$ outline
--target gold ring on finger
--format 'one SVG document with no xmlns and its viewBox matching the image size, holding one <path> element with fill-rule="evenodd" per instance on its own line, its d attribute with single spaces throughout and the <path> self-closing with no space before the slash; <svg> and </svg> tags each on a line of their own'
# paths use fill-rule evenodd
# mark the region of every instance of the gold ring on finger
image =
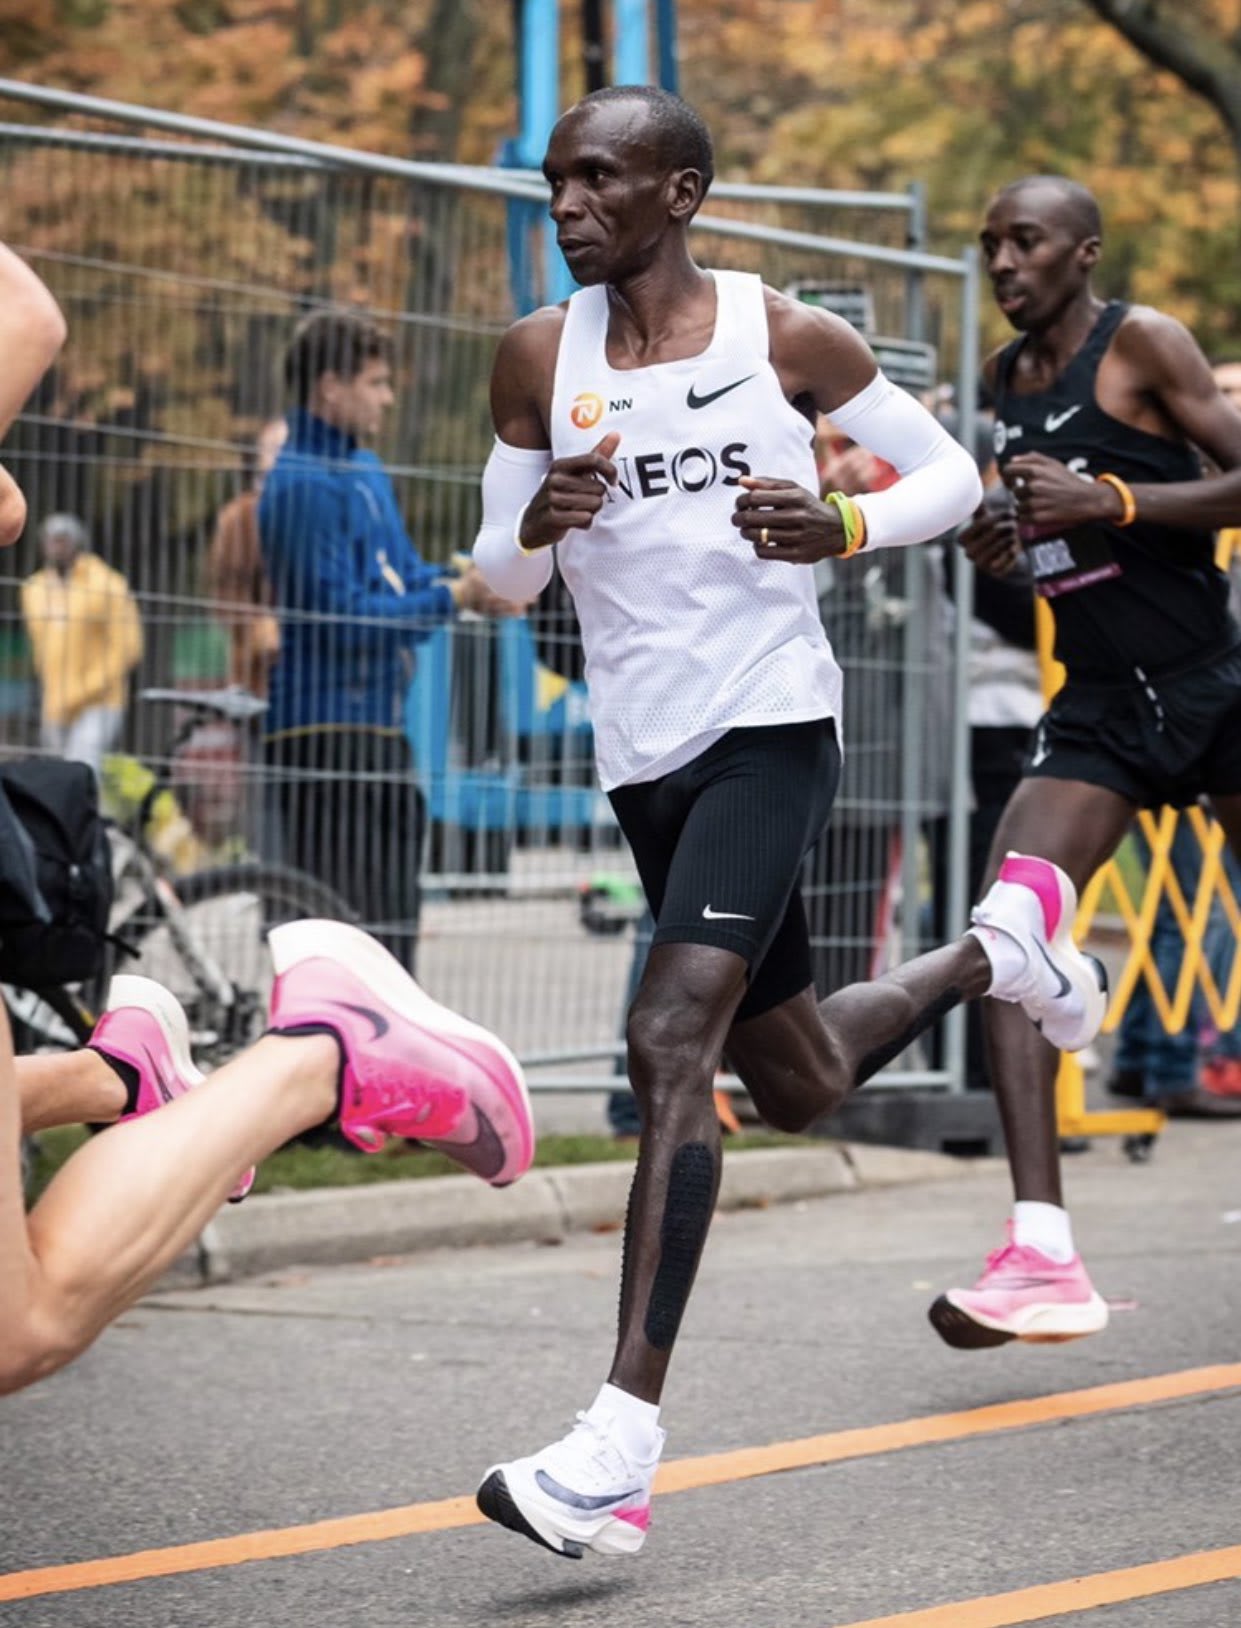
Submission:
<svg viewBox="0 0 1241 1628">
<path fill-rule="evenodd" d="M 760 544 L 765 547 L 770 546 L 769 539 L 769 529 L 765 526 L 760 529 Z"/>
</svg>

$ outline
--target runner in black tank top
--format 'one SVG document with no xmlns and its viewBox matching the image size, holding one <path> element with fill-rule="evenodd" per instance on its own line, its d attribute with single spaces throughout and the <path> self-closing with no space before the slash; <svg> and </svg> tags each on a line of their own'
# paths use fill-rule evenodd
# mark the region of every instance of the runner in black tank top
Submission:
<svg viewBox="0 0 1241 1628">
<path fill-rule="evenodd" d="M 1102 245 L 1098 205 L 1085 189 L 1060 177 L 1032 177 L 1006 188 L 989 207 L 981 241 L 998 306 L 1022 336 L 992 357 L 985 372 L 995 397 L 997 454 L 1016 512 L 980 510 L 960 539 L 976 565 L 1004 574 L 1024 547 L 1056 622 L 1056 650 L 1069 675 L 1038 729 L 1026 772 L 1001 821 L 990 862 L 993 876 L 1007 849 L 1019 849 L 1059 864 L 1080 891 L 1120 844 L 1138 807 L 1208 799 L 1234 850 L 1241 854 L 1241 633 L 1227 611 L 1227 581 L 1214 564 L 1213 531 L 1241 520 L 1241 414 L 1220 394 L 1202 352 L 1179 323 L 1155 311 L 1096 299 L 1089 282 Z M 971 1348 L 1017 1339 L 1057 1339 L 1093 1331 L 1084 1312 L 1091 1289 L 1062 1203 L 1054 1091 L 1059 1054 L 1006 1007 L 989 1000 L 983 1014 L 1017 1195 L 1010 1245 L 993 1257 L 974 1289 L 950 1289 L 931 1309 L 932 1322 L 948 1344 Z M 1197 448 L 1220 472 L 1203 477 Z"/>
<path fill-rule="evenodd" d="M 1228 580 L 1214 563 L 1214 537 L 1207 528 L 1172 527 L 1139 518 L 1125 528 L 1103 521 L 1074 528 L 1064 534 L 1030 538 L 1025 541 L 1038 593 L 1052 602 L 1056 626 L 1056 654 L 1073 679 L 1121 680 L 1137 668 L 1153 674 L 1217 656 L 1237 641 L 1238 632 L 1227 613 Z M 1095 389 L 1099 366 L 1130 307 L 1116 300 L 1106 305 L 1081 347 L 1047 390 L 1021 395 L 1010 388 L 1013 366 L 1026 340 L 1020 337 L 1001 352 L 995 367 L 996 456 L 1003 471 L 1017 454 L 1044 453 L 1076 473 L 1094 476 L 1109 470 L 1131 486 L 1196 481 L 1202 474 L 1198 457 L 1187 443 L 1177 443 L 1118 421 L 1097 404 Z"/>
</svg>

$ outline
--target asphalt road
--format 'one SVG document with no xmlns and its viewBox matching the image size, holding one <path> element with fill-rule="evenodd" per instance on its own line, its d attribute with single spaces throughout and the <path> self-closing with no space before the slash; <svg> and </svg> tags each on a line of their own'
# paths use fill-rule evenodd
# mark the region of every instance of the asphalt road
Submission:
<svg viewBox="0 0 1241 1628">
<path fill-rule="evenodd" d="M 65 1628 L 229 1628 L 240 1624 L 537 1628 L 839 1628 L 877 1620 L 910 1628 L 993 1628 L 1033 1620 L 1101 1628 L 1232 1628 L 1241 1622 L 1241 1553 L 1223 1562 L 1224 1582 L 1179 1588 L 1195 1571 L 1153 1564 L 1240 1544 L 1241 1392 L 1238 1267 L 1241 1262 L 1241 1129 L 1176 1126 L 1147 1169 L 1126 1166 L 1114 1143 L 1101 1143 L 1069 1165 L 1078 1232 L 1100 1288 L 1118 1304 L 1108 1333 L 1067 1347 L 952 1353 L 931 1334 L 923 1310 L 937 1288 L 972 1276 L 1007 1212 L 1000 1172 L 931 1187 L 881 1191 L 719 1218 L 679 1348 L 664 1412 L 668 1463 L 724 1453 L 717 1485 L 690 1463 L 686 1488 L 657 1497 L 649 1542 L 638 1559 L 563 1561 L 501 1529 L 470 1523 L 468 1494 L 491 1461 L 534 1449 L 564 1430 L 606 1369 L 616 1298 L 617 1236 L 585 1236 L 557 1249 L 517 1246 L 318 1271 L 147 1300 L 64 1375 L 1 1404 L 0 1571 L 11 1574 L 168 1548 L 188 1570 L 109 1584 L 98 1567 L 0 1581 L 0 1623 Z M 275 1546 L 309 1551 L 243 1563 L 243 1542 L 187 1557 L 181 1546 L 277 1530 Z M 977 1606 L 963 1603 L 1142 1567 L 1141 1577 Z M 381 1540 L 376 1520 L 290 1537 L 286 1529 L 396 1509 L 399 1535 Z M 823 1435 L 834 1439 L 763 1461 L 751 1450 Z M 984 1408 L 999 1411 L 896 1433 L 883 1427 Z M 853 1458 L 839 1458 L 838 1432 L 857 1431 Z M 1166 1378 L 1213 1365 L 1235 1365 L 1188 1381 Z"/>
</svg>

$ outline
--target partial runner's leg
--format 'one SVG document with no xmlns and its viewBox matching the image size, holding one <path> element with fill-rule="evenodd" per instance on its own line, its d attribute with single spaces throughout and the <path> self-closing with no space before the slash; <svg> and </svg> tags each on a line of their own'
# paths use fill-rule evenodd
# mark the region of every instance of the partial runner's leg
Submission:
<svg viewBox="0 0 1241 1628">
<path fill-rule="evenodd" d="M 1014 1339 L 1054 1342 L 1100 1331 L 1108 1321 L 1107 1305 L 1095 1291 L 1075 1248 L 1069 1217 L 1063 1206 L 1054 1084 L 1061 1054 L 1016 1008 L 991 999 L 983 1007 L 990 1071 L 1004 1129 L 1016 1200 L 1008 1245 L 990 1257 L 975 1287 L 949 1290 L 930 1307 L 931 1322 L 948 1344 L 968 1349 L 1002 1344 Z M 1079 890 L 1113 854 L 1133 818 L 1134 806 L 1114 791 L 1089 783 L 1032 777 L 1018 787 L 997 831 L 990 872 L 996 875 L 1008 850 L 1036 854 L 1060 867 Z"/>
<path fill-rule="evenodd" d="M 14 1060 L 22 1133 L 28 1135 L 56 1126 L 78 1124 L 110 1124 L 121 1116 L 126 1107 L 127 1091 L 118 1073 L 97 1053 L 85 1048 L 72 1052 L 19 1057 Z"/>
<path fill-rule="evenodd" d="M 733 1024 L 725 1044 L 729 1062 L 746 1085 L 763 1119 L 778 1129 L 798 1132 L 835 1110 L 850 1092 L 863 1084 L 955 1006 L 986 994 L 992 979 L 991 966 L 977 938 L 966 937 L 949 946 L 927 953 L 870 982 L 852 985 L 819 1002 L 810 988 L 768 1011 Z"/>
<path fill-rule="evenodd" d="M 0 1391 L 13 1391 L 63 1366 L 91 1343 L 109 1322 L 143 1293 L 202 1229 L 245 1170 L 301 1130 L 328 1119 L 334 1108 L 340 1052 L 332 1036 L 267 1037 L 196 1089 L 156 1112 L 114 1127 L 91 1140 L 66 1163 L 27 1218 L 23 1216 L 16 1156 L 16 1095 L 11 1089 L 12 1059 L 6 1024 L 0 1061 L 0 1110 L 11 1123 L 0 1130 L 8 1145 L 0 1183 L 0 1279 L 7 1311 L 0 1340 Z"/>
<path fill-rule="evenodd" d="M 985 1009 L 990 1070 L 1001 1113 L 1017 1200 L 1062 1204 L 1054 1087 L 1059 1053 L 1012 1008 L 990 1001 Z M 1036 854 L 1062 868 L 1079 892 L 1116 850 L 1134 815 L 1133 804 L 1109 789 L 1081 782 L 1035 778 L 1024 780 L 1015 793 L 997 831 L 990 870 L 993 879 L 1007 851 Z"/>
</svg>

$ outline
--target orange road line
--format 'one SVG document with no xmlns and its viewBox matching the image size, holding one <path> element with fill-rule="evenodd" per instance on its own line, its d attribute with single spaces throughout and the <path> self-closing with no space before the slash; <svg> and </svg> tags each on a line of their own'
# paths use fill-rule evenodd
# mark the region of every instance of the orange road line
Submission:
<svg viewBox="0 0 1241 1628">
<path fill-rule="evenodd" d="M 1225 1581 L 1241 1578 L 1241 1546 L 1235 1546 L 1034 1587 L 846 1625 L 845 1628 L 1006 1628 Z"/>
<path fill-rule="evenodd" d="M 671 1462 L 660 1469 L 655 1485 L 656 1494 L 668 1494 L 787 1471 L 1104 1414 L 1241 1388 L 1241 1363 L 1212 1366 L 1029 1399 Z M 0 1575 L 0 1602 L 119 1584 L 466 1527 L 483 1522 L 471 1495 L 224 1538 Z M 952 1620 L 950 1628 L 966 1628 L 965 1620 Z"/>
</svg>

